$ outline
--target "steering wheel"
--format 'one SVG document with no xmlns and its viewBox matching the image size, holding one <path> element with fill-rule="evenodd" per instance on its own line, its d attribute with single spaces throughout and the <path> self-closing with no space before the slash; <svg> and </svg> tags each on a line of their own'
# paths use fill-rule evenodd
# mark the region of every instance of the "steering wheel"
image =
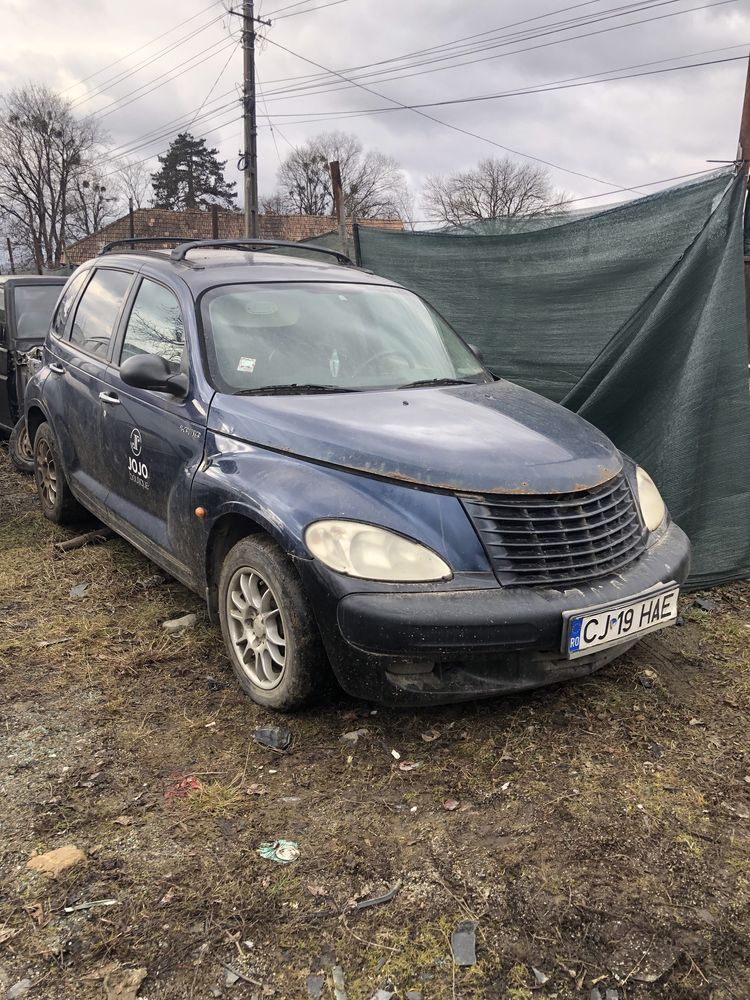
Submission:
<svg viewBox="0 0 750 1000">
<path fill-rule="evenodd" d="M 393 357 L 399 359 L 406 364 L 409 368 L 413 362 L 403 353 L 395 350 L 383 350 L 372 355 L 355 369 L 352 375 L 356 377 L 363 373 L 369 366 L 384 358 Z"/>
</svg>

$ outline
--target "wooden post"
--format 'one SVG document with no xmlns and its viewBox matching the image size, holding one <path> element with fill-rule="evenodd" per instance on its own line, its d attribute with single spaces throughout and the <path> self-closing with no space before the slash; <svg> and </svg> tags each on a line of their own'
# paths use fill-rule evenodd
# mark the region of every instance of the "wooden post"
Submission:
<svg viewBox="0 0 750 1000">
<path fill-rule="evenodd" d="M 11 274 L 15 274 L 15 267 L 14 262 L 13 251 L 11 241 L 9 237 L 7 237 L 6 240 L 9 259 L 10 265 Z"/>
<path fill-rule="evenodd" d="M 339 238 L 341 243 L 342 252 L 348 255 L 348 240 L 346 222 L 346 217 L 344 196 L 340 170 L 340 165 L 338 161 L 333 161 L 328 164 L 332 182 L 332 189 L 334 205 L 334 213 L 338 221 Z"/>
</svg>

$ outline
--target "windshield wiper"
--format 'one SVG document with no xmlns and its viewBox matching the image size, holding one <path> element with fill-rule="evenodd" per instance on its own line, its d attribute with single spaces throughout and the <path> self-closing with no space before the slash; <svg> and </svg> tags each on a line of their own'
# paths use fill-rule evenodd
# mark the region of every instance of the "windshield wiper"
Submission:
<svg viewBox="0 0 750 1000">
<path fill-rule="evenodd" d="M 428 379 L 420 380 L 398 386 L 399 389 L 403 389 L 427 386 L 442 386 L 459 385 L 482 384 L 472 379 L 446 378 L 434 378 Z"/>
<path fill-rule="evenodd" d="M 310 383 L 308 384 L 280 384 L 240 390 L 236 391 L 233 395 L 283 395 L 325 393 L 343 393 L 354 392 L 358 390 L 343 386 Z"/>
</svg>

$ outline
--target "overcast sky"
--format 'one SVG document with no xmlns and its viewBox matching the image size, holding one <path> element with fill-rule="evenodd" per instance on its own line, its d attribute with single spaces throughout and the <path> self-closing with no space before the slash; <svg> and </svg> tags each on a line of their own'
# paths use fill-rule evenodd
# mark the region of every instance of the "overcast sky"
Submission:
<svg viewBox="0 0 750 1000">
<path fill-rule="evenodd" d="M 259 117 L 259 173 L 261 194 L 273 191 L 279 160 L 294 145 L 328 128 L 354 132 L 366 146 L 396 157 L 417 191 L 425 175 L 467 168 L 488 155 L 504 155 L 486 139 L 558 165 L 552 172 L 553 183 L 575 197 L 603 194 L 611 186 L 634 186 L 707 168 L 706 160 L 735 157 L 746 70 L 743 60 L 627 80 L 424 110 L 429 114 L 485 138 L 467 136 L 408 110 L 337 120 L 340 114 L 394 105 L 390 101 L 329 77 L 325 93 L 289 95 L 289 88 L 306 82 L 288 79 L 321 72 L 280 45 L 327 68 L 351 75 L 351 68 L 386 60 L 481 33 L 487 34 L 464 45 L 484 44 L 481 52 L 465 50 L 450 63 L 433 61 L 446 50 L 375 67 L 380 76 L 361 79 L 372 89 L 403 104 L 433 102 L 529 88 L 611 70 L 633 72 L 747 55 L 750 47 L 750 0 L 685 0 L 630 2 L 626 16 L 612 16 L 625 8 L 625 0 L 601 0 L 573 6 L 568 0 L 339 0 L 303 0 L 261 0 L 259 15 L 278 18 L 259 44 L 258 79 L 269 96 L 257 109 L 275 125 L 273 136 L 264 117 Z M 242 73 L 242 53 L 236 45 L 239 18 L 225 13 L 221 0 L 184 0 L 179 4 L 145 0 L 36 0 L 0 0 L 3 27 L 0 51 L 0 92 L 31 81 L 42 81 L 78 103 L 76 112 L 97 114 L 114 147 L 139 159 L 165 151 L 171 120 L 204 109 L 191 130 L 218 147 L 232 179 L 241 142 L 240 107 L 232 104 Z M 599 21 L 555 31 L 556 23 L 576 17 Z M 186 67 L 191 69 L 141 97 L 142 91 Z M 619 195 L 581 203 L 592 206 L 624 198 Z M 192 33 L 193 37 L 164 54 L 158 52 Z M 625 69 L 659 60 L 659 65 Z"/>
</svg>

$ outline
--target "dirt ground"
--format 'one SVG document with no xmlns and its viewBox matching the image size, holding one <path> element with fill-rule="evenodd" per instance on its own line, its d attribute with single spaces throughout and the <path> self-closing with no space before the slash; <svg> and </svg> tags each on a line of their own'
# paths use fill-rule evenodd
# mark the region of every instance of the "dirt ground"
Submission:
<svg viewBox="0 0 750 1000">
<path fill-rule="evenodd" d="M 333 969 L 340 966 L 349 1000 L 370 1000 L 379 990 L 410 998 L 575 998 L 747 1000 L 750 995 L 750 584 L 739 584 L 683 599 L 681 625 L 650 637 L 619 661 L 587 680 L 501 700 L 437 710 L 396 712 L 345 699 L 281 721 L 247 700 L 233 681 L 218 631 L 207 623 L 199 601 L 117 538 L 52 559 L 51 543 L 69 535 L 40 517 L 31 480 L 13 473 L 2 450 L 0 476 L 0 993 L 38 1000 L 197 998 L 334 998 Z M 26 868 L 32 854 L 77 845 L 86 859 L 54 879 Z M 454 964 L 450 934 L 464 920 L 476 921 L 476 965 Z M 292 751 L 277 755 L 253 741 L 255 727 L 282 722 L 294 731 Z M 285 867 L 259 856 L 258 847 L 279 837 L 298 842 L 301 857 Z M 179 636 L 166 635 L 161 622 L 197 611 L 200 624 Z M 396 887 L 392 901 L 355 910 L 356 903 Z M 707 611 L 695 606 L 695 597 L 711 597 Z M 361 728 L 356 744 L 340 737 Z"/>
</svg>

